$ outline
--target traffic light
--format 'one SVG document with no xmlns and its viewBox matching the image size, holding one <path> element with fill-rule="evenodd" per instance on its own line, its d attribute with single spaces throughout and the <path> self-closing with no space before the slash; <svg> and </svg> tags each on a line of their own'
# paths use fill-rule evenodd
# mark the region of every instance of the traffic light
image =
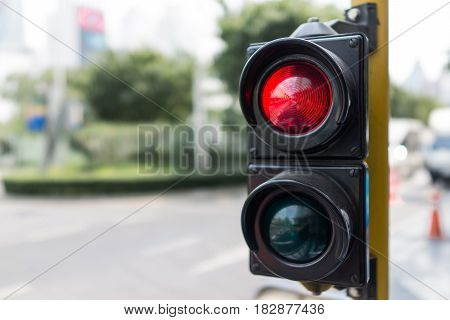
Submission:
<svg viewBox="0 0 450 320">
<path fill-rule="evenodd" d="M 340 287 L 362 287 L 367 283 L 369 275 L 368 224 L 368 172 L 364 159 L 367 155 L 367 72 L 368 38 L 362 33 L 338 34 L 328 26 L 317 21 L 313 21 L 300 26 L 292 36 L 264 43 L 250 45 L 248 49 L 248 60 L 243 70 L 240 81 L 240 102 L 243 114 L 248 123 L 249 151 L 248 180 L 249 194 L 242 209 L 242 230 L 250 252 L 250 269 L 253 274 L 280 277 L 297 281 L 330 284 Z"/>
</svg>

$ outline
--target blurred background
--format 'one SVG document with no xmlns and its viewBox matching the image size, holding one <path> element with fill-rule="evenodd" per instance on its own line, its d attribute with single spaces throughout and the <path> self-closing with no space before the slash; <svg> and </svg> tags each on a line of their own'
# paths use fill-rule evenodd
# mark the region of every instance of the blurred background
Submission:
<svg viewBox="0 0 450 320">
<path fill-rule="evenodd" d="M 323 21 L 341 17 L 351 1 L 311 0 L 206 0 L 188 1 L 176 0 L 115 2 L 103 0 L 0 0 L 0 7 L 0 208 L 0 296 L 18 299 L 250 299 L 275 291 L 279 295 L 296 296 L 305 292 L 298 284 L 283 280 L 255 277 L 248 270 L 248 252 L 240 231 L 240 210 L 246 196 L 245 177 L 242 172 L 245 162 L 245 124 L 237 102 L 238 81 L 248 44 L 287 36 L 309 17 L 316 16 Z M 442 35 L 450 28 L 450 5 L 436 12 L 446 1 L 410 2 L 390 1 L 390 32 L 391 119 L 389 136 L 391 240 L 391 297 L 395 299 L 431 299 L 440 297 L 421 282 L 450 297 L 450 241 L 450 194 L 447 183 L 450 178 L 450 38 Z M 146 159 L 146 151 L 154 146 L 144 142 L 142 126 L 157 128 L 183 126 L 191 136 L 203 124 L 209 124 L 216 132 L 216 138 L 207 140 L 201 151 L 209 154 L 211 175 L 192 174 L 179 183 L 180 177 L 165 159 L 180 152 L 180 137 L 159 137 L 164 149 L 161 161 Z M 197 145 L 183 146 L 189 168 L 198 166 Z M 442 237 L 430 234 L 431 212 L 439 210 Z M 330 290 L 324 297 L 342 298 L 342 292 Z"/>
</svg>

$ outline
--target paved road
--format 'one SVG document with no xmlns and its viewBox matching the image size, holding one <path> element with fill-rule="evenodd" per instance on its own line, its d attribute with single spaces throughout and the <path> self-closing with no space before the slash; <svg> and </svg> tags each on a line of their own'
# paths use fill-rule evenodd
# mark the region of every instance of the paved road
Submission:
<svg viewBox="0 0 450 320">
<path fill-rule="evenodd" d="M 446 236 L 443 241 L 432 241 L 428 237 L 432 207 L 430 200 L 433 191 L 427 177 L 423 173 L 419 173 L 410 180 L 403 183 L 399 188 L 399 199 L 391 205 L 390 234 L 391 238 L 390 245 L 390 256 L 391 260 L 390 269 L 391 274 L 390 285 L 392 297 L 398 299 L 442 299 L 442 295 L 450 299 L 450 189 L 441 187 L 442 198 L 439 207 L 441 225 Z"/>
<path fill-rule="evenodd" d="M 280 286 L 299 291 L 299 286 L 293 282 L 252 276 L 247 270 L 247 250 L 240 234 L 240 209 L 245 196 L 245 187 L 175 192 L 158 197 L 154 194 L 146 196 L 106 197 L 74 199 L 50 199 L 7 197 L 0 197 L 0 290 L 0 296 L 4 297 L 39 276 L 10 297 L 17 299 L 235 299 L 255 298 L 259 290 L 266 286 Z M 425 236 L 428 220 L 429 206 L 425 200 L 426 188 L 419 184 L 417 188 L 405 188 L 404 200 L 392 208 L 391 259 L 412 275 L 392 266 L 392 297 L 410 299 L 440 297 L 413 277 L 419 278 L 449 298 L 450 242 L 435 243 L 428 241 Z M 450 227 L 450 196 L 446 194 L 443 206 L 447 208 L 446 225 Z M 120 222 L 117 226 L 105 233 L 104 231 Z M 339 293 L 331 292 L 331 296 L 339 297 Z"/>
<path fill-rule="evenodd" d="M 247 273 L 247 251 L 241 238 L 239 217 L 241 204 L 245 194 L 245 187 L 172 193 L 159 197 L 155 195 L 111 198 L 77 199 L 47 199 L 3 198 L 0 204 L 1 223 L 0 232 L 0 295 L 5 296 L 82 246 L 86 246 L 16 293 L 13 298 L 129 299 L 182 298 L 253 298 L 264 281 Z M 109 228 L 127 218 L 127 219 L 94 241 L 90 241 Z"/>
</svg>

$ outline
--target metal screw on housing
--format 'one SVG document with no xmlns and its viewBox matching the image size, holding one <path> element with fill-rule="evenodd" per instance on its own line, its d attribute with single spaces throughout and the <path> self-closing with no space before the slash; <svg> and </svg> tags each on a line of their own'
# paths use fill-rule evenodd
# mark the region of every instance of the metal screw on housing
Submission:
<svg viewBox="0 0 450 320">
<path fill-rule="evenodd" d="M 358 41 L 355 39 L 351 39 L 349 42 L 349 46 L 352 48 L 356 48 L 358 45 Z"/>
</svg>

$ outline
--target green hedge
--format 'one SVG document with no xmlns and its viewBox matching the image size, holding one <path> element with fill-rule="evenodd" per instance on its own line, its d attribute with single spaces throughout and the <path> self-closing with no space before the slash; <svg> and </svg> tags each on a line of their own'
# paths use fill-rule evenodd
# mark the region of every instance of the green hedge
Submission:
<svg viewBox="0 0 450 320">
<path fill-rule="evenodd" d="M 221 175 L 207 176 L 193 175 L 188 177 L 183 180 L 183 176 L 139 177 L 123 178 L 83 178 L 79 179 L 51 178 L 45 176 L 27 177 L 18 177 L 10 176 L 4 178 L 4 184 L 6 192 L 10 194 L 33 195 L 80 195 L 132 193 L 151 191 L 162 191 L 168 188 L 178 189 L 198 187 L 202 187 L 221 186 L 242 183 L 245 181 L 245 176 L 237 174 L 231 176 Z M 176 183 L 181 179 L 181 183 Z"/>
<path fill-rule="evenodd" d="M 155 167 L 167 165 L 192 169 L 194 164 L 194 149 L 192 128 L 179 125 L 175 129 L 163 124 L 140 125 L 136 124 L 124 124 L 96 123 L 87 126 L 72 134 L 70 142 L 73 149 L 84 154 L 88 160 L 89 165 L 93 167 L 115 165 L 132 161 L 146 161 L 149 154 L 156 155 L 148 165 Z M 223 171 L 227 170 L 226 165 L 234 168 L 246 166 L 247 157 L 246 134 L 244 130 L 239 131 L 242 135 L 230 135 L 230 132 L 218 127 L 218 141 L 207 146 L 213 167 Z M 146 145 L 146 133 L 150 133 L 155 145 Z"/>
<path fill-rule="evenodd" d="M 72 134 L 70 138 L 70 144 L 73 149 L 84 154 L 92 165 L 102 165 L 114 163 L 118 163 L 126 161 L 135 160 L 138 152 L 138 124 L 129 124 L 119 123 L 115 124 L 103 123 L 94 123 L 80 129 Z"/>
</svg>

